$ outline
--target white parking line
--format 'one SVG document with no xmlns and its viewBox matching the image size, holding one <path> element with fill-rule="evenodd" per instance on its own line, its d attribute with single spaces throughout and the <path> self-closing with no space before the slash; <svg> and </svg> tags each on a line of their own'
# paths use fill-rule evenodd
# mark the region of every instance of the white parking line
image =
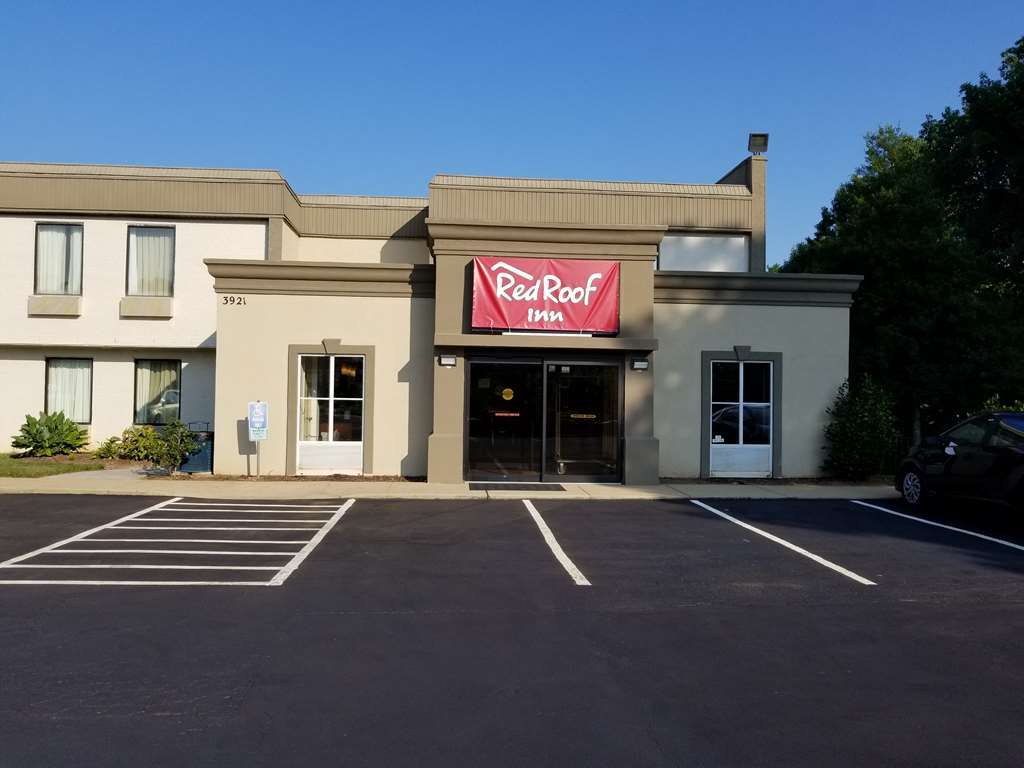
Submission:
<svg viewBox="0 0 1024 768">
<path fill-rule="evenodd" d="M 70 578 L 26 579 L 0 579 L 0 585 L 62 585 L 159 586 L 280 586 L 301 564 L 355 502 L 351 499 L 339 507 L 325 504 L 309 505 L 212 504 L 216 508 L 206 509 L 206 502 L 188 502 L 175 497 L 0 563 L 0 570 L 60 570 L 66 572 L 81 570 L 128 571 L 141 570 L 194 571 L 266 571 L 274 573 L 267 581 L 246 581 L 114 579 Z M 197 531 L 208 532 L 231 531 L 250 538 L 202 538 L 142 537 L 130 534 L 128 538 L 109 538 L 110 532 L 125 531 Z M 172 555 L 180 561 L 166 564 L 147 562 L 139 556 L 133 562 L 111 563 L 109 558 L 83 563 L 54 562 L 54 556 L 75 555 L 87 561 L 96 555 Z M 204 512 L 283 515 L 318 513 L 331 515 L 312 519 L 297 519 L 289 517 L 148 517 L 152 513 L 180 513 Z M 231 565 L 229 560 L 214 564 L 196 564 L 195 555 L 230 558 L 241 556 L 271 557 L 287 561 L 282 565 Z M 291 531 L 305 534 L 301 539 L 259 539 L 248 532 Z M 195 550 L 186 548 L 162 549 L 153 544 L 207 543 L 222 545 L 216 548 Z M 226 523 L 230 525 L 152 525 L 148 523 Z M 292 545 L 288 550 L 266 550 L 263 545 Z M 109 543 L 127 543 L 130 548 L 114 548 Z M 260 525 L 235 525 L 231 523 L 256 523 Z M 139 549 L 139 542 L 151 546 Z M 240 549 L 227 545 L 248 545 Z M 266 524 L 285 523 L 285 527 Z"/>
<path fill-rule="evenodd" d="M 558 561 L 567 572 L 577 586 L 592 586 L 589 581 L 566 554 L 539 512 L 530 500 L 523 499 L 523 503 L 534 521 L 540 530 L 543 537 L 553 554 Z"/>
<path fill-rule="evenodd" d="M 183 497 L 175 497 L 162 502 L 158 503 L 139 511 L 126 515 L 111 522 L 93 528 L 65 539 L 12 558 L 0 563 L 0 568 L 6 567 L 52 549 L 57 548 L 65 544 L 85 538 L 92 534 L 119 524 L 139 517 L 151 511 L 160 509 L 171 503 L 178 501 Z"/>
<path fill-rule="evenodd" d="M 340 507 L 339 507 L 328 523 L 300 550 L 290 562 L 285 565 L 275 577 L 269 583 L 274 586 L 280 586 L 292 574 L 315 547 L 340 520 L 351 506 L 355 503 L 355 499 L 350 499 Z"/>
<path fill-rule="evenodd" d="M 115 526 L 111 526 L 110 530 L 184 530 L 207 531 L 312 531 L 316 529 L 305 527 L 246 527 L 242 526 L 230 527 L 208 526 L 142 526 L 119 525 Z"/>
<path fill-rule="evenodd" d="M 309 523 L 315 525 L 330 522 L 331 518 L 312 520 L 276 519 L 254 518 L 166 518 L 148 517 L 138 519 L 138 522 L 144 522 L 148 521 L 159 522 L 219 522 L 282 523 Z"/>
<path fill-rule="evenodd" d="M 178 506 L 184 506 L 188 505 L 195 506 L 224 507 L 253 507 L 261 509 L 286 508 L 303 508 L 327 510 L 335 510 L 337 505 L 331 504 L 278 504 L 268 503 L 264 504 L 258 503 L 232 503 L 197 501 L 177 501 L 168 503 Z"/>
<path fill-rule="evenodd" d="M 206 550 L 149 549 L 61 549 L 57 550 L 49 550 L 45 555 L 78 554 L 82 553 L 91 554 L 177 554 L 206 555 L 253 556 L 265 556 L 288 557 L 297 553 L 293 550 L 280 552 L 255 551 Z"/>
<path fill-rule="evenodd" d="M 691 503 L 757 534 L 812 560 L 863 585 L 870 586 L 876 586 L 875 582 L 869 580 L 853 572 L 785 540 L 736 518 L 695 499 L 690 499 Z"/>
<path fill-rule="evenodd" d="M 944 524 L 892 510 L 873 504 L 857 500 L 849 500 L 853 503 L 917 522 L 962 534 L 1018 550 L 1024 551 L 1024 545 L 1018 544 L 968 530 Z"/>
</svg>

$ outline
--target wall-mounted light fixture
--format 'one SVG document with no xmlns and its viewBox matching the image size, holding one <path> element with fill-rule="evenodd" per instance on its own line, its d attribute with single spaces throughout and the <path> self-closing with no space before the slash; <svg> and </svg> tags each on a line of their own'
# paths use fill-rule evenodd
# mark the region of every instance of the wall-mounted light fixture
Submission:
<svg viewBox="0 0 1024 768">
<path fill-rule="evenodd" d="M 448 354 L 442 354 L 438 356 L 438 362 L 441 367 L 455 367 L 457 363 L 457 359 L 456 355 Z"/>
<path fill-rule="evenodd" d="M 768 150 L 769 133 L 750 133 L 748 139 L 748 151 L 754 154 L 762 154 Z"/>
<path fill-rule="evenodd" d="M 631 369 L 635 371 L 645 371 L 649 369 L 650 362 L 646 359 L 641 358 L 631 359 Z"/>
</svg>

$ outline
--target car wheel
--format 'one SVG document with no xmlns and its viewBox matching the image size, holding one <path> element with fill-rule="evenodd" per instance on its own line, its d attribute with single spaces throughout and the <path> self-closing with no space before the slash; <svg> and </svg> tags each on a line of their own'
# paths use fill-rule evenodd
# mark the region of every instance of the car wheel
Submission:
<svg viewBox="0 0 1024 768">
<path fill-rule="evenodd" d="M 900 492 L 905 502 L 911 507 L 920 508 L 925 504 L 926 492 L 924 479 L 918 470 L 912 468 L 905 471 L 902 476 L 900 482 Z"/>
</svg>

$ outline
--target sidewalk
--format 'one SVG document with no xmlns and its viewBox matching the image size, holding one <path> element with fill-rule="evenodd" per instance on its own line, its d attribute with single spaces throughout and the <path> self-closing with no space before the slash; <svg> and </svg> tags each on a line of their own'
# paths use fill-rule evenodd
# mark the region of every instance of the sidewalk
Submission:
<svg viewBox="0 0 1024 768">
<path fill-rule="evenodd" d="M 213 480 L 146 477 L 131 468 L 55 475 L 39 478 L 0 478 L 0 493 L 139 495 L 170 497 L 177 496 L 214 499 L 336 499 L 340 498 L 439 499 L 535 499 L 546 498 L 571 500 L 590 499 L 616 500 L 700 498 L 716 498 L 881 499 L 898 497 L 893 488 L 886 484 L 781 483 L 674 482 L 651 486 L 632 486 L 564 483 L 564 490 L 494 491 L 470 490 L 468 483 L 438 484 L 419 482 L 390 482 L 291 480 Z"/>
</svg>

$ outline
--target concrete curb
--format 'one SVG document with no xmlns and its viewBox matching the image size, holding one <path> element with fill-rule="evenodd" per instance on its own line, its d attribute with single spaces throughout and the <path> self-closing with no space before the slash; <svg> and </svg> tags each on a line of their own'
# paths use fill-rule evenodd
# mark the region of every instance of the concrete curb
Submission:
<svg viewBox="0 0 1024 768">
<path fill-rule="evenodd" d="M 470 491 L 467 484 L 436 484 L 401 482 L 179 480 L 148 478 L 124 471 L 109 470 L 58 475 L 41 478 L 0 478 L 0 494 L 75 494 L 169 496 L 216 499 L 336 499 L 340 498 L 430 500 L 519 499 L 602 500 L 653 500 L 701 498 L 790 499 L 895 499 L 899 494 L 889 485 L 849 485 L 814 483 L 754 484 L 744 483 L 668 483 L 652 486 L 564 484 L 565 491 Z"/>
</svg>

